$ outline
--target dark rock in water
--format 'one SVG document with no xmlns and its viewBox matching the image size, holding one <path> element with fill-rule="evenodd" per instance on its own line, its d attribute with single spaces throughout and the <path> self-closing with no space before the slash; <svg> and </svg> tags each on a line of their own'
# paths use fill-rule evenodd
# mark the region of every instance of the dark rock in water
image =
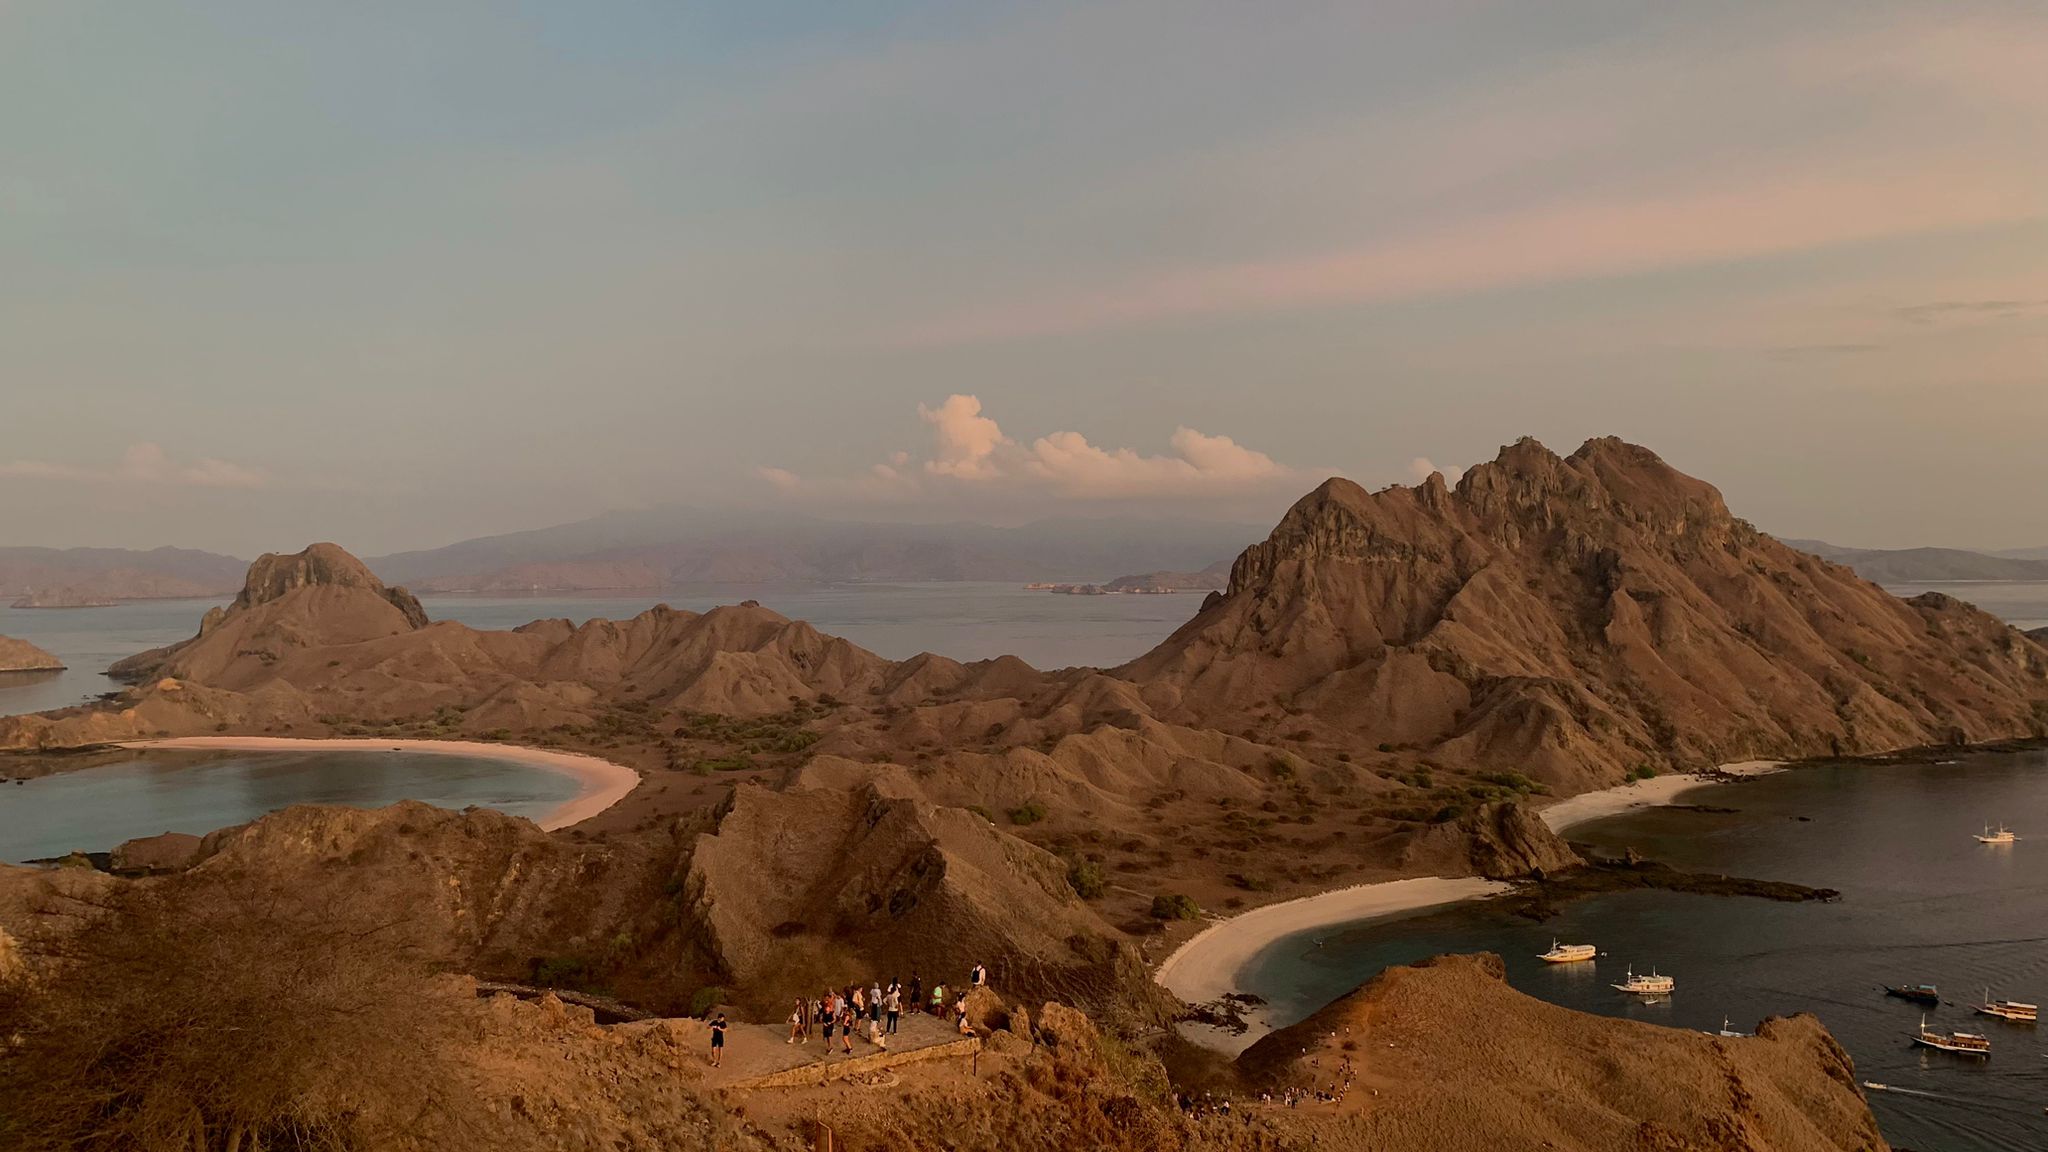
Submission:
<svg viewBox="0 0 2048 1152">
<path fill-rule="evenodd" d="M 1655 889 L 1705 895 L 1758 897 L 1786 902 L 1832 902 L 1840 899 L 1840 891 L 1777 881 L 1757 880 L 1712 873 L 1685 872 L 1642 857 L 1631 848 L 1624 858 L 1588 858 L 1584 866 L 1558 878 L 1530 884 L 1503 898 L 1497 905 L 1514 914 L 1541 922 L 1555 915 L 1560 904 L 1586 896 L 1632 889 Z"/>
</svg>

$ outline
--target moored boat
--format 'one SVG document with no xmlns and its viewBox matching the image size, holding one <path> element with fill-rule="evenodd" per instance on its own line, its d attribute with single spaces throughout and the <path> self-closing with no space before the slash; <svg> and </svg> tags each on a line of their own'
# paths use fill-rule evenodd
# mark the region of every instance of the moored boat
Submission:
<svg viewBox="0 0 2048 1152">
<path fill-rule="evenodd" d="M 1986 987 L 1984 1000 L 1973 1006 L 1973 1010 L 1979 1014 L 1995 1017 L 2014 1023 L 2033 1024 L 2037 1022 L 2038 1005 L 2024 1002 L 1991 999 Z"/>
<path fill-rule="evenodd" d="M 1563 944 L 1554 939 L 1551 947 L 1547 952 L 1540 954 L 1538 958 L 1544 962 L 1556 964 L 1580 962 L 1594 959 L 1597 955 L 1597 947 L 1592 944 Z"/>
<path fill-rule="evenodd" d="M 1989 1038 L 1981 1035 L 1957 1031 L 1946 1033 L 1931 1031 L 1927 1026 L 1924 1014 L 1919 1029 L 1911 1035 L 1915 1044 L 1957 1054 L 1980 1057 L 1989 1057 L 1991 1046 Z"/>
<path fill-rule="evenodd" d="M 1935 986 L 1926 984 L 1888 986 L 1883 989 L 1886 995 L 1929 1006 L 1938 1006 L 1940 1002 L 1940 994 Z"/>
<path fill-rule="evenodd" d="M 1652 974 L 1644 975 L 1634 974 L 1631 966 L 1625 975 L 1625 983 L 1610 985 L 1617 990 L 1636 995 L 1649 996 L 1665 996 L 1675 991 L 1675 981 L 1673 977 L 1657 974 L 1653 968 Z"/>
</svg>

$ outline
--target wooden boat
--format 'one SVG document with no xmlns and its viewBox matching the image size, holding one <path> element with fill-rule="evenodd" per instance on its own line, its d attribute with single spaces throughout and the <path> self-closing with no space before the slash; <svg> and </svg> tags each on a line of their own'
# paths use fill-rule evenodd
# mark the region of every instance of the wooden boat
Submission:
<svg viewBox="0 0 2048 1152">
<path fill-rule="evenodd" d="M 1984 1001 L 1972 1006 L 1976 1013 L 2002 1019 L 2014 1023 L 2033 1024 L 2037 1022 L 2038 1005 L 2031 1003 L 1990 999 L 1987 986 Z"/>
<path fill-rule="evenodd" d="M 1650 975 L 1638 975 L 1633 973 L 1631 966 L 1626 975 L 1624 983 L 1611 985 L 1614 989 L 1631 994 L 1649 997 L 1659 997 L 1671 994 L 1675 989 L 1675 980 L 1671 977 L 1657 974 L 1654 969 Z"/>
<path fill-rule="evenodd" d="M 1980 843 L 1991 845 L 2013 844 L 2019 837 L 2001 824 L 1995 833 L 1987 823 L 1983 832 L 1975 837 Z"/>
<path fill-rule="evenodd" d="M 1910 985 L 1888 986 L 1883 989 L 1886 995 L 1932 1007 L 1940 1005 L 1940 996 L 1937 988 L 1932 985 Z"/>
<path fill-rule="evenodd" d="M 1597 955 L 1597 947 L 1591 944 L 1562 944 L 1554 939 L 1550 950 L 1537 957 L 1545 962 L 1556 964 L 1580 962 L 1595 959 Z"/>
<path fill-rule="evenodd" d="M 1979 1057 L 1989 1057 L 1991 1046 L 1989 1038 L 1981 1035 L 1962 1032 L 1939 1033 L 1928 1029 L 1924 1014 L 1919 1029 L 1911 1035 L 1915 1044 L 1957 1054 Z"/>
</svg>

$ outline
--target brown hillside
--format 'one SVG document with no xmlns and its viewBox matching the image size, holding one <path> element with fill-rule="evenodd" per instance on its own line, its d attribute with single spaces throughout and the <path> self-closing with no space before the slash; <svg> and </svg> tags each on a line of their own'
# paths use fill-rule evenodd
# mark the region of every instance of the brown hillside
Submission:
<svg viewBox="0 0 2048 1152">
<path fill-rule="evenodd" d="M 1238 557 L 1228 590 L 1155 651 L 1121 669 L 1159 712 L 1187 723 L 1236 729 L 1289 716 L 1324 734 L 1525 772 L 1564 792 L 1599 786 L 1642 764 L 1697 766 L 1756 757 L 1794 757 L 2040 734 L 2048 695 L 2048 653 L 1990 616 L 1939 594 L 1903 602 L 1841 567 L 1793 550 L 1730 514 L 1714 487 L 1675 471 L 1648 450 L 1611 439 L 1592 440 L 1566 459 L 1525 438 L 1447 488 L 1441 477 L 1371 493 L 1343 479 L 1329 481 L 1295 505 L 1267 540 Z"/>
<path fill-rule="evenodd" d="M 1765 1020 L 1754 1038 L 1725 1038 L 1574 1012 L 1520 994 L 1506 985 L 1497 956 L 1447 956 L 1412 967 L 1393 968 L 1302 1022 L 1264 1037 L 1238 1059 L 1247 1080 L 1275 1088 L 1326 1089 L 1344 1084 L 1347 1060 L 1355 1078 L 1340 1105 L 1320 1105 L 1319 1145 L 1343 1148 L 1424 1148 L 1444 1152 L 1600 1152 L 1651 1148 L 1685 1152 L 1746 1148 L 1786 1152 L 1886 1149 L 1861 1094 L 1849 1058 L 1814 1017 Z"/>
<path fill-rule="evenodd" d="M 65 666 L 58 657 L 35 645 L 23 640 L 0 636 L 0 673 L 62 670 Z"/>
</svg>

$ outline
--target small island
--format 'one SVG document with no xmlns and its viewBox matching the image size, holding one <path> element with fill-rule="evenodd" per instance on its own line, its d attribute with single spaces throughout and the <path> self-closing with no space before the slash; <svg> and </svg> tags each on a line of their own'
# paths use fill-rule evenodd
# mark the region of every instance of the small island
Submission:
<svg viewBox="0 0 2048 1152">
<path fill-rule="evenodd" d="M 26 641 L 0 635 L 0 673 L 62 671 L 66 667 L 58 657 Z"/>
<path fill-rule="evenodd" d="M 1193 592 L 1221 591 L 1228 587 L 1231 561 L 1222 561 L 1196 572 L 1176 572 L 1166 571 L 1120 576 L 1104 584 L 1088 584 L 1035 582 L 1024 585 L 1027 590 L 1069 595 L 1160 595 Z"/>
<path fill-rule="evenodd" d="M 37 590 L 31 589 L 11 603 L 10 607 L 17 609 L 68 609 L 106 607 L 114 606 L 116 601 L 73 587 Z"/>
</svg>

